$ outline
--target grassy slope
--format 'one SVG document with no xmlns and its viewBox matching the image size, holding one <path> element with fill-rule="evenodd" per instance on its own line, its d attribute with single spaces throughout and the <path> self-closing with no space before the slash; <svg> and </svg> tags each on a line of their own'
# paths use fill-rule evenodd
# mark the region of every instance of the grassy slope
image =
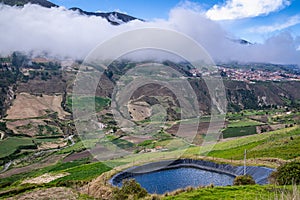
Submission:
<svg viewBox="0 0 300 200">
<path fill-rule="evenodd" d="M 227 138 L 238 137 L 243 136 L 256 134 L 256 126 L 244 126 L 240 127 L 232 127 L 228 128 L 223 131 L 223 138 Z"/>
<path fill-rule="evenodd" d="M 268 186 L 264 186 L 255 185 L 253 186 L 229 186 L 225 187 L 205 188 L 195 190 L 181 193 L 175 196 L 169 196 L 162 198 L 165 200 L 187 200 L 187 199 L 191 200 L 195 199 L 196 200 L 200 199 L 207 200 L 231 200 L 235 199 L 242 200 L 248 200 L 252 199 L 259 200 L 284 199 L 292 199 L 291 193 L 293 193 L 291 187 L 284 188 L 284 193 L 282 188 L 266 185 Z M 299 187 L 298 190 L 299 192 Z"/>
<path fill-rule="evenodd" d="M 28 173 L 19 174 L 6 178 L 0 180 L 0 199 L 18 194 L 26 191 L 30 191 L 37 187 L 41 188 L 45 187 L 46 188 L 53 187 L 70 186 L 73 184 L 79 183 L 82 181 L 90 181 L 105 172 L 111 170 L 111 167 L 99 162 L 95 163 L 86 164 L 85 159 L 80 161 L 75 161 L 67 163 L 59 163 L 39 170 L 35 170 Z M 69 175 L 55 180 L 47 184 L 39 185 L 27 184 L 23 185 L 21 184 L 24 179 L 28 179 L 32 177 L 37 177 L 43 174 L 48 173 L 61 173 L 66 171 Z"/>
<path fill-rule="evenodd" d="M 104 164 L 100 162 L 96 162 L 98 163 L 94 163 L 82 165 L 71 168 L 66 169 L 59 172 L 66 172 L 70 173 L 70 175 L 60 178 L 52 182 L 66 181 L 70 180 L 71 181 L 77 180 L 76 181 L 80 180 L 89 181 L 97 177 L 103 173 L 107 171 L 111 170 L 111 168 Z"/>
<path fill-rule="evenodd" d="M 285 159 L 287 160 L 299 156 L 300 148 L 299 140 L 300 134 L 300 129 L 296 127 L 285 129 L 262 134 L 258 134 L 245 137 L 232 139 L 217 143 L 213 148 L 207 155 L 211 157 L 228 159 L 230 163 L 230 159 L 239 160 L 243 159 L 244 150 L 247 149 L 248 151 L 248 158 L 260 158 L 258 157 L 272 158 L 270 157 L 277 158 Z M 183 149 L 180 148 L 176 150 L 163 152 L 157 152 L 141 154 L 134 154 L 121 158 L 115 160 L 107 161 L 109 165 L 115 162 L 119 162 L 130 163 L 131 167 L 133 165 L 141 164 L 149 162 L 154 161 L 179 158 L 181 156 L 194 158 L 198 156 L 206 154 L 206 152 L 211 146 L 203 147 L 197 147 L 190 147 L 187 149 L 183 148 Z M 280 142 L 282 140 L 290 140 L 291 135 L 294 139 L 288 143 Z M 280 145 L 276 146 L 272 146 L 274 142 L 279 142 Z M 278 151 L 279 148 L 285 151 Z"/>
<path fill-rule="evenodd" d="M 22 180 L 29 177 L 35 177 L 50 172 L 54 173 L 67 172 L 71 174 L 69 175 L 54 181 L 49 185 L 53 186 L 68 181 L 78 181 L 82 180 L 87 181 L 92 179 L 109 170 L 113 167 L 122 166 L 122 168 L 134 165 L 165 159 L 171 159 L 183 154 L 184 152 L 186 157 L 199 155 L 199 147 L 190 147 L 188 150 L 184 149 L 180 149 L 168 152 L 160 152 L 144 154 L 136 154 L 126 157 L 101 163 L 97 163 L 85 164 L 85 161 L 76 161 L 69 163 L 61 163 L 33 172 L 13 176 L 6 179 L 1 179 L 0 183 L 3 187 L 2 190 L 5 186 L 14 187 L 18 187 Z M 234 159 L 241 159 L 245 148 L 248 150 L 248 158 L 253 157 L 273 157 L 287 159 L 299 155 L 300 141 L 300 129 L 297 127 L 261 134 L 260 134 L 224 141 L 219 143 L 214 146 L 214 150 L 209 153 L 209 156 L 224 158 L 230 158 L 235 155 Z M 257 195 L 264 194 L 265 188 L 258 186 L 249 186 L 249 188 L 235 187 L 231 187 L 207 189 L 198 190 L 191 193 L 187 192 L 179 195 L 174 199 L 196 199 L 200 196 L 209 199 L 220 199 L 220 197 L 232 197 L 232 195 L 236 195 L 237 199 L 249 195 L 250 200 L 257 197 L 252 195 Z M 293 140 L 289 139 L 292 135 Z"/>
<path fill-rule="evenodd" d="M 286 160 L 296 158 L 300 156 L 300 128 L 291 128 L 282 130 L 276 131 L 263 134 L 255 135 L 228 141 L 217 144 L 212 151 L 207 154 L 211 156 L 230 159 L 230 158 L 237 159 L 243 159 L 243 153 L 246 148 L 248 152 L 247 156 L 248 158 L 267 157 L 280 158 Z"/>
<path fill-rule="evenodd" d="M 15 153 L 16 153 L 17 150 L 28 149 L 35 149 L 36 147 L 36 146 L 33 142 L 37 143 L 50 142 L 54 142 L 58 140 L 57 138 L 39 138 L 21 137 L 9 137 L 2 141 L 0 141 L 0 160 L 7 156 L 9 156 Z"/>
<path fill-rule="evenodd" d="M 67 98 L 67 102 L 66 104 L 68 109 L 71 110 L 72 110 L 72 108 L 80 109 L 84 109 L 91 110 L 93 107 L 97 113 L 110 104 L 110 99 L 96 96 L 94 98 L 93 96 L 89 97 L 81 97 L 75 98 L 71 96 L 68 96 Z"/>
<path fill-rule="evenodd" d="M 262 123 L 249 119 L 245 119 L 243 120 L 236 120 L 230 121 L 229 125 L 228 123 L 228 128 L 240 127 L 251 126 L 261 125 Z"/>
<path fill-rule="evenodd" d="M 22 147 L 28 146 L 32 146 L 33 144 L 32 139 L 30 138 L 12 137 L 14 138 L 8 138 L 2 141 L 0 141 L 0 147 L 1 145 L 0 152 L 0 158 L 6 157 L 6 156 L 10 155 L 16 151 L 19 147 L 24 146 Z"/>
</svg>

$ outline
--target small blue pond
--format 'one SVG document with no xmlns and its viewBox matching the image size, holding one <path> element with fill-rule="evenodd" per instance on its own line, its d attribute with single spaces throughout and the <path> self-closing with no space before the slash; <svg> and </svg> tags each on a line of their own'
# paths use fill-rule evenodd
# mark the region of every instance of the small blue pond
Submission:
<svg viewBox="0 0 300 200">
<path fill-rule="evenodd" d="M 137 175 L 133 177 L 138 183 L 150 193 L 154 193 L 161 194 L 175 190 L 181 188 L 185 188 L 189 186 L 195 187 L 208 185 L 212 183 L 216 186 L 221 186 L 232 185 L 234 177 L 229 175 L 199 169 L 188 167 L 177 168 L 153 172 Z M 120 182 L 116 185 L 120 187 L 123 184 Z"/>
<path fill-rule="evenodd" d="M 274 169 L 264 167 L 252 166 L 247 166 L 244 170 L 244 166 L 234 166 L 226 164 L 219 164 L 208 161 L 188 159 L 179 159 L 177 160 L 172 160 L 149 163 L 144 165 L 132 167 L 119 173 L 112 177 L 110 183 L 115 186 L 122 187 L 122 181 L 126 179 L 134 179 L 144 188 L 150 193 L 164 194 L 162 193 L 173 191 L 180 188 L 204 186 L 212 184 L 216 186 L 221 186 L 232 185 L 235 177 L 243 174 L 245 169 L 247 174 L 252 176 L 257 184 L 268 184 L 268 177 Z"/>
</svg>

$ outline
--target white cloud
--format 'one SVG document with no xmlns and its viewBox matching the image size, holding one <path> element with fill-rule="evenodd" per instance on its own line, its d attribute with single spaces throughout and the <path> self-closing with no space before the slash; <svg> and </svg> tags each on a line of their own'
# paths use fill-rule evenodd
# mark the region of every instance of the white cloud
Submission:
<svg viewBox="0 0 300 200">
<path fill-rule="evenodd" d="M 8 54 L 14 51 L 37 52 L 35 53 L 47 52 L 51 55 L 64 57 L 83 58 L 99 44 L 123 32 L 135 29 L 150 27 L 169 29 L 181 32 L 191 37 L 204 47 L 215 61 L 227 61 L 231 60 L 247 62 L 295 63 L 300 64 L 300 52 L 296 50 L 300 44 L 300 38 L 295 39 L 289 34 L 283 33 L 269 39 L 263 44 L 246 46 L 235 43 L 228 39 L 228 34 L 218 23 L 207 18 L 203 13 L 180 7 L 178 7 L 170 11 L 169 20 L 157 20 L 149 22 L 142 22 L 137 20 L 118 26 L 113 26 L 104 19 L 97 17 L 82 16 L 76 12 L 67 10 L 63 8 L 53 8 L 49 9 L 34 5 L 28 5 L 23 8 L 19 8 L 0 5 L 0 54 Z M 124 41 L 125 46 L 130 41 Z"/>
<path fill-rule="evenodd" d="M 254 17 L 262 15 L 266 15 L 270 13 L 281 9 L 291 4 L 289 0 L 227 0 L 225 4 L 223 5 L 215 5 L 210 9 L 206 12 L 206 14 L 210 19 L 215 20 L 230 20 L 246 18 L 250 17 Z"/>
<path fill-rule="evenodd" d="M 291 17 L 287 20 L 285 20 L 285 22 L 280 23 L 276 23 L 272 25 L 262 26 L 253 28 L 249 30 L 250 32 L 261 33 L 270 33 L 276 31 L 280 31 L 287 28 L 291 27 L 300 23 L 300 15 L 296 15 Z"/>
</svg>

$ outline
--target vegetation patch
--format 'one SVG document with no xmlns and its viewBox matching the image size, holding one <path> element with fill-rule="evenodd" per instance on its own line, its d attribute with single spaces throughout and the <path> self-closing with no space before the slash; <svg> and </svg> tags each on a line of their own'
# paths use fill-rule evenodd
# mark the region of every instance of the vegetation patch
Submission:
<svg viewBox="0 0 300 200">
<path fill-rule="evenodd" d="M 270 175 L 270 181 L 277 184 L 282 185 L 290 185 L 295 184 L 299 185 L 300 183 L 300 161 L 293 161 L 295 162 L 288 163 L 279 167 L 279 168 Z"/>
<path fill-rule="evenodd" d="M 230 121 L 227 127 L 230 128 L 241 127 L 254 126 L 261 125 L 262 123 L 249 119 L 245 119 L 241 120 L 234 120 Z"/>
<path fill-rule="evenodd" d="M 1 145 L 0 152 L 0 159 L 11 155 L 14 153 L 16 153 L 22 149 L 36 149 L 37 147 L 36 145 L 31 138 L 27 137 L 10 137 L 2 141 L 0 141 L 0 147 Z"/>
<path fill-rule="evenodd" d="M 223 131 L 223 138 L 227 138 L 236 137 L 244 136 L 256 134 L 256 126 L 242 126 L 238 127 L 237 125 L 239 124 L 236 124 L 235 127 L 228 128 Z"/>
<path fill-rule="evenodd" d="M 251 185 L 247 186 L 235 186 L 219 187 L 207 188 L 191 189 L 187 191 L 183 192 L 172 192 L 176 195 L 169 194 L 171 195 L 166 195 L 161 199 L 166 200 L 185 200 L 189 199 L 218 200 L 223 199 L 221 200 L 243 199 L 247 200 L 254 199 L 258 200 L 275 199 L 296 199 L 297 195 L 299 198 L 299 191 L 293 191 L 292 187 L 283 188 L 269 185 L 265 186 L 255 185 Z"/>
<path fill-rule="evenodd" d="M 207 154 L 210 156 L 223 158 L 230 159 L 243 159 L 245 148 L 247 151 L 247 158 L 255 158 L 264 157 L 268 158 L 272 157 L 275 158 L 279 158 L 287 160 L 300 156 L 299 148 L 300 144 L 300 130 L 297 126 L 297 128 L 290 128 L 282 130 L 275 131 L 267 133 L 255 135 L 244 138 L 239 138 L 235 140 L 222 142 L 215 145 L 214 149 Z"/>
<path fill-rule="evenodd" d="M 55 182 L 74 181 L 74 180 L 81 181 L 87 181 L 92 180 L 92 179 L 97 177 L 103 173 L 112 169 L 106 165 L 100 162 L 98 162 L 96 163 L 86 164 L 75 167 L 68 169 L 62 171 L 65 172 L 66 172 L 70 174 L 70 175 L 65 176 L 54 181 Z"/>
<path fill-rule="evenodd" d="M 113 199 L 117 200 L 124 199 L 140 199 L 147 196 L 148 195 L 147 191 L 138 184 L 134 179 L 129 179 L 131 180 L 124 180 L 121 188 L 114 188 L 113 193 Z"/>
<path fill-rule="evenodd" d="M 256 184 L 255 181 L 252 176 L 248 175 L 243 175 L 235 177 L 233 184 L 234 185 L 254 185 Z"/>
<path fill-rule="evenodd" d="M 68 96 L 66 102 L 67 110 L 72 110 L 72 108 L 75 108 L 81 110 L 92 110 L 92 108 L 95 108 L 95 111 L 98 112 L 102 110 L 110 104 L 110 99 L 102 97 L 95 96 L 87 97 L 80 97 Z"/>
</svg>

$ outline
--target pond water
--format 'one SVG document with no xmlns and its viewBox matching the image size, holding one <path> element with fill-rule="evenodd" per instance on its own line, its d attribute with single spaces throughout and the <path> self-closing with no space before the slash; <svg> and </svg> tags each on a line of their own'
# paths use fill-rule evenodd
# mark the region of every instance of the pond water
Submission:
<svg viewBox="0 0 300 200">
<path fill-rule="evenodd" d="M 182 167 L 176 168 L 152 172 L 141 174 L 136 174 L 132 177 L 144 188 L 150 193 L 164 194 L 162 193 L 173 191 L 180 188 L 185 188 L 189 186 L 195 187 L 208 185 L 212 184 L 216 186 L 224 186 L 233 184 L 234 177 L 229 175 L 210 171 L 189 167 Z M 123 184 L 120 182 L 115 185 L 120 186 Z"/>
</svg>

